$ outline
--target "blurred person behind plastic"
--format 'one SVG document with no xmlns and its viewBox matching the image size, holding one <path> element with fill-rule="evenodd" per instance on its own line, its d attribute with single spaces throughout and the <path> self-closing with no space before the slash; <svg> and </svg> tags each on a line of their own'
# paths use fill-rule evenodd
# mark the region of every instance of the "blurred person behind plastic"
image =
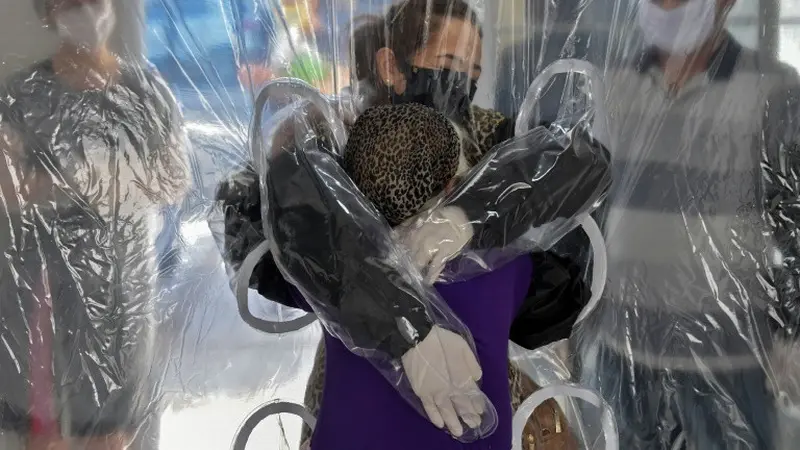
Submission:
<svg viewBox="0 0 800 450">
<path fill-rule="evenodd" d="M 777 270 L 771 249 L 785 242 L 783 208 L 797 197 L 783 197 L 797 174 L 791 168 L 769 161 L 758 142 L 766 129 L 762 117 L 770 95 L 785 95 L 786 86 L 797 83 L 796 73 L 771 57 L 743 48 L 723 27 L 735 0 L 641 0 L 636 15 L 646 48 L 630 62 L 609 70 L 606 79 L 611 135 L 620 145 L 612 150 L 614 185 L 607 199 L 608 212 L 603 221 L 608 251 L 608 279 L 604 302 L 574 333 L 580 351 L 582 383 L 597 388 L 616 411 L 623 448 L 674 449 L 682 440 L 688 448 L 719 449 L 774 449 L 774 398 L 768 387 L 773 377 L 768 359 L 772 351 L 771 319 L 778 304 L 780 290 L 764 269 Z M 787 253 L 777 266 L 793 271 L 793 261 Z M 779 174 L 763 185 L 761 169 Z"/>
<path fill-rule="evenodd" d="M 130 444 L 142 423 L 156 411 L 156 392 L 149 374 L 155 351 L 153 314 L 156 222 L 161 206 L 177 203 L 187 189 L 188 175 L 181 117 L 171 94 L 157 75 L 135 64 L 119 59 L 106 45 L 117 19 L 109 0 L 34 0 L 32 4 L 46 25 L 58 34 L 61 46 L 53 56 L 10 77 L 0 91 L 0 142 L 4 157 L 2 184 L 3 227 L 7 250 L 2 275 L 2 338 L 5 344 L 0 352 L 0 427 L 4 439 L 30 449 L 57 447 L 120 449 Z"/>
</svg>

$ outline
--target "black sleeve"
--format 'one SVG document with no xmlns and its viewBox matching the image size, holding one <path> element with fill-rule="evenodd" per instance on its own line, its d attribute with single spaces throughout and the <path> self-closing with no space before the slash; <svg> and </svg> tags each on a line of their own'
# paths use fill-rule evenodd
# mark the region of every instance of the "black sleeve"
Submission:
<svg viewBox="0 0 800 450">
<path fill-rule="evenodd" d="M 307 148 L 303 151 L 280 151 L 271 159 L 266 186 L 269 200 L 268 211 L 269 225 L 274 242 L 272 247 L 275 258 L 285 275 L 290 275 L 306 296 L 326 328 L 346 343 L 351 350 L 371 352 L 378 349 L 396 360 L 426 337 L 432 326 L 426 302 L 427 292 L 421 284 L 401 263 L 387 224 L 374 208 L 367 202 L 335 159 L 324 151 Z"/>
<path fill-rule="evenodd" d="M 470 246 L 475 249 L 502 248 L 516 240 L 531 228 L 541 226 L 560 218 L 569 219 L 583 212 L 588 212 L 604 196 L 611 184 L 610 155 L 607 149 L 584 132 L 576 129 L 569 145 L 565 148 L 553 138 L 549 131 L 542 127 L 533 131 L 533 140 L 512 141 L 497 148 L 485 157 L 466 180 L 462 182 L 446 204 L 462 208 L 475 228 L 475 235 Z M 535 140 L 541 141 L 541 145 L 536 148 L 520 147 Z"/>
<path fill-rule="evenodd" d="M 249 166 L 221 183 L 217 191 L 217 200 L 222 206 L 224 221 L 223 260 L 236 272 L 249 253 L 265 240 L 261 215 L 261 204 L 258 174 Z M 273 259 L 272 254 L 268 252 L 255 268 L 249 282 L 249 287 L 256 290 L 264 297 L 290 307 L 298 307 L 292 296 L 290 284 L 284 279 Z"/>
<path fill-rule="evenodd" d="M 508 140 L 514 137 L 516 120 L 507 118 L 500 123 L 492 134 L 490 139 L 486 140 L 488 145 L 484 145 L 488 154 L 495 146 L 499 145 Z"/>
<path fill-rule="evenodd" d="M 509 339 L 524 348 L 532 350 L 569 337 L 579 315 L 590 299 L 590 290 L 581 277 L 581 268 L 569 259 L 550 252 L 533 253 L 533 277 L 527 296 L 512 325 Z"/>
</svg>

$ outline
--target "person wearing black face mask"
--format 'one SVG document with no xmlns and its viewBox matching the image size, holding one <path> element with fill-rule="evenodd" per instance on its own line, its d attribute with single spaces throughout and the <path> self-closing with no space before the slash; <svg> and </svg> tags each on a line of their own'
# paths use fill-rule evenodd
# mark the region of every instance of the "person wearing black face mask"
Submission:
<svg viewBox="0 0 800 450">
<path fill-rule="evenodd" d="M 405 77 L 406 83 L 405 90 L 399 94 L 395 91 L 391 91 L 392 104 L 417 103 L 433 108 L 460 125 L 465 126 L 469 123 L 470 108 L 477 89 L 477 80 L 473 78 L 467 73 L 449 69 L 433 69 L 415 66 L 411 64 L 405 63 L 400 65 L 400 69 Z"/>
<path fill-rule="evenodd" d="M 426 1 L 408 0 L 391 8 L 385 17 L 373 19 L 354 31 L 352 39 L 352 66 L 359 90 L 368 92 L 368 106 L 387 104 L 420 103 L 440 112 L 462 128 L 473 144 L 464 147 L 465 165 L 473 166 L 493 146 L 513 136 L 513 121 L 500 113 L 472 105 L 481 71 L 482 31 L 476 15 L 465 2 L 456 0 Z"/>
</svg>

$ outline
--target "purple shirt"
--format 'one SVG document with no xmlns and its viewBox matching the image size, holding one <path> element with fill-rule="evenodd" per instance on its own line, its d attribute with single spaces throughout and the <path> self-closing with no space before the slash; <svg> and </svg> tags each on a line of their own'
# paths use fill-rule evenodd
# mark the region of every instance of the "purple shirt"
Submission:
<svg viewBox="0 0 800 450">
<path fill-rule="evenodd" d="M 488 437 L 470 444 L 462 444 L 432 424 L 401 397 L 395 389 L 367 360 L 353 354 L 337 339 L 325 333 L 326 356 L 325 381 L 320 413 L 312 439 L 312 450 L 452 450 L 458 449 L 481 450 L 507 450 L 511 448 L 511 425 L 512 417 L 508 380 L 508 344 L 510 327 L 527 293 L 531 281 L 532 261 L 529 256 L 523 256 L 494 271 L 463 282 L 436 286 L 437 290 L 453 311 L 469 328 L 473 335 L 483 373 L 481 388 L 497 409 L 499 420 L 497 431 Z"/>
</svg>

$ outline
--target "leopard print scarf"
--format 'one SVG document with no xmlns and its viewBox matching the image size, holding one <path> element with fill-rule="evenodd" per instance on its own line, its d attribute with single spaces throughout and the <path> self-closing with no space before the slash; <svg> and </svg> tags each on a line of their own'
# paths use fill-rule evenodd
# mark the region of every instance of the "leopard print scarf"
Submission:
<svg viewBox="0 0 800 450">
<path fill-rule="evenodd" d="M 512 131 L 511 121 L 494 111 L 473 107 L 470 112 L 470 119 L 465 126 L 456 126 L 444 116 L 428 107 L 413 103 L 398 105 L 385 105 L 366 109 L 350 128 L 347 145 L 343 157 L 342 166 L 360 190 L 389 222 L 393 228 L 417 214 L 440 195 L 448 184 L 474 166 L 492 147 L 510 137 Z"/>
<path fill-rule="evenodd" d="M 366 110 L 351 127 L 343 157 L 342 166 L 357 187 L 387 220 L 390 226 L 394 227 L 420 212 L 428 201 L 440 194 L 456 175 L 461 157 L 461 140 L 456 128 L 443 115 L 423 105 L 408 103 L 409 104 L 378 106 Z"/>
</svg>

